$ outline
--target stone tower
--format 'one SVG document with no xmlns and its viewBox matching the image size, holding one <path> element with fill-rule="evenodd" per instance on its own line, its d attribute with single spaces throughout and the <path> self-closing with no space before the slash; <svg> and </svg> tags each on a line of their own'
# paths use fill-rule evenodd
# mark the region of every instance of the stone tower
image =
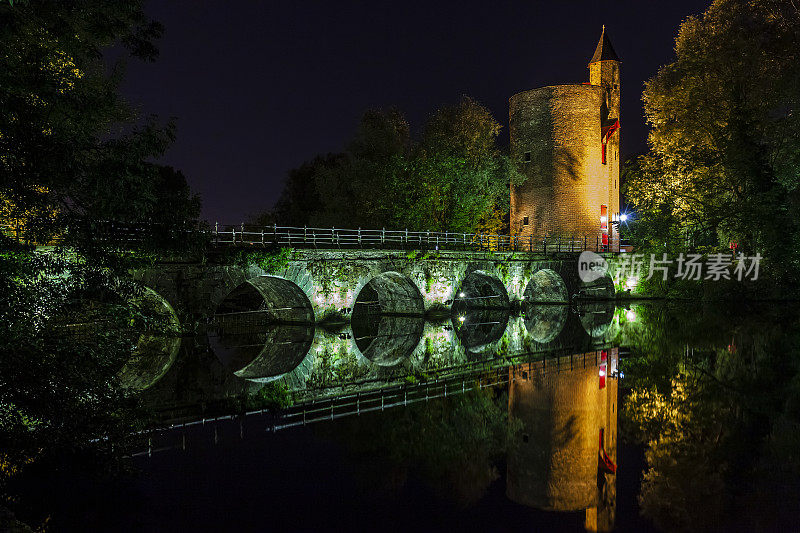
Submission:
<svg viewBox="0 0 800 533">
<path fill-rule="evenodd" d="M 587 237 L 592 242 L 603 242 L 613 236 L 613 224 L 619 213 L 619 160 L 620 62 L 604 29 L 589 65 L 589 83 L 549 86 L 518 93 L 510 98 L 511 156 L 527 179 L 521 186 L 511 186 L 511 232 L 518 235 Z"/>
</svg>

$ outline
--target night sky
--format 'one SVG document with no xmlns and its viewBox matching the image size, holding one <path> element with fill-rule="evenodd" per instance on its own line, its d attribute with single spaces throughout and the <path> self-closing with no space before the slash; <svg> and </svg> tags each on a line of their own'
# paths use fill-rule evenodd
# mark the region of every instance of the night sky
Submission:
<svg viewBox="0 0 800 533">
<path fill-rule="evenodd" d="M 181 170 L 203 201 L 203 218 L 234 224 L 275 204 L 287 171 L 320 153 L 341 151 L 363 111 L 372 107 L 399 106 L 416 131 L 439 105 L 457 102 L 461 95 L 470 95 L 489 108 L 505 129 L 501 142 L 507 144 L 508 98 L 515 93 L 540 86 L 588 81 L 587 65 L 604 25 L 622 62 L 622 159 L 646 149 L 646 131 L 641 102 L 642 83 L 674 57 L 673 42 L 680 22 L 689 15 L 701 13 L 710 2 L 683 0 L 656 2 L 638 0 L 590 1 L 464 2 L 393 2 L 228 2 L 200 0 L 149 1 L 148 12 L 166 27 L 156 63 L 130 63 L 123 91 L 143 115 L 152 113 L 177 119 L 179 137 L 162 161 Z"/>
</svg>

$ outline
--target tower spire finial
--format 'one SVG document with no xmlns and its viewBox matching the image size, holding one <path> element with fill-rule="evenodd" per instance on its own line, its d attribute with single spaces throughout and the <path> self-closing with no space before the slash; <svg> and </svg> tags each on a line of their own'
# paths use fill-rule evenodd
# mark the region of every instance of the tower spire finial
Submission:
<svg viewBox="0 0 800 533">
<path fill-rule="evenodd" d="M 593 56 L 589 63 L 593 63 L 599 61 L 609 60 L 620 61 L 608 37 L 605 33 L 605 25 L 603 24 L 600 38 Z"/>
</svg>

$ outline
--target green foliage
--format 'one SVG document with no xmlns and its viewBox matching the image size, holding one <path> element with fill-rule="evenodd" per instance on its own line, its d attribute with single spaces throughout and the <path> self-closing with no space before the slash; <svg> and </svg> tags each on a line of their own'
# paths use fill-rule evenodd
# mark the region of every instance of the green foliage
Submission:
<svg viewBox="0 0 800 533">
<path fill-rule="evenodd" d="M 108 68 L 103 50 L 117 44 L 133 58 L 152 60 L 158 54 L 153 42 L 161 33 L 161 26 L 146 18 L 139 0 L 97 1 L 84 0 L 70 3 L 51 1 L 0 6 L 0 53 L 4 67 L 0 72 L 0 202 L 10 221 L 24 222 L 22 229 L 26 240 L 45 242 L 56 236 L 74 245 L 89 244 L 93 250 L 100 245 L 95 224 L 100 221 L 142 222 L 169 225 L 194 220 L 199 212 L 199 201 L 189 193 L 181 173 L 149 162 L 161 155 L 174 138 L 174 125 L 159 125 L 153 117 L 140 121 L 117 92 L 123 73 L 122 60 Z"/>
<path fill-rule="evenodd" d="M 32 469 L 55 475 L 57 465 L 90 457 L 88 468 L 96 472 L 117 468 L 132 432 L 142 427 L 144 420 L 133 392 L 122 385 L 119 372 L 131 356 L 142 335 L 170 334 L 171 324 L 143 303 L 141 288 L 116 276 L 113 271 L 97 268 L 80 257 L 62 252 L 38 253 L 30 249 L 8 243 L 0 256 L 0 451 L 0 460 L 5 466 L 0 474 L 0 495 L 15 496 L 16 482 Z M 41 519 L 40 510 L 22 509 L 23 515 L 35 521 Z"/>
<path fill-rule="evenodd" d="M 772 261 L 775 277 L 796 285 L 800 271 L 798 211 L 800 155 L 800 60 L 800 13 L 792 2 L 767 0 L 715 0 L 702 16 L 688 18 L 681 26 L 676 42 L 676 61 L 664 67 L 647 83 L 643 98 L 650 128 L 650 152 L 628 169 L 627 195 L 642 219 L 632 236 L 645 247 L 719 246 L 727 249 L 728 242 L 737 242 L 743 252 L 753 255 L 757 250 Z"/>
<path fill-rule="evenodd" d="M 510 281 L 510 276 L 508 267 L 507 263 L 503 262 L 498 262 L 494 264 L 500 278 L 504 283 L 504 284 L 508 285 Z"/>
<path fill-rule="evenodd" d="M 290 172 L 282 195 L 273 213 L 273 219 L 285 224 L 443 231 L 500 233 L 506 223 L 509 200 L 509 176 L 517 181 L 522 179 L 495 144 L 501 127 L 485 108 L 472 99 L 465 97 L 457 105 L 442 107 L 430 118 L 419 140 L 411 139 L 409 124 L 397 109 L 367 111 L 362 118 L 357 132 L 342 154 L 319 157 Z"/>
<path fill-rule="evenodd" d="M 272 274 L 279 273 L 287 267 L 292 255 L 292 250 L 289 248 L 280 248 L 276 249 L 236 250 L 231 253 L 229 260 L 234 264 L 244 267 L 255 264 L 267 273 Z"/>
<path fill-rule="evenodd" d="M 288 388 L 282 383 L 268 383 L 256 392 L 247 396 L 245 403 L 246 409 L 259 409 L 280 410 L 292 406 L 294 402 L 291 394 Z"/>
<path fill-rule="evenodd" d="M 22 520 L 42 521 L 49 510 L 30 506 L 30 494 L 19 493 L 29 472 L 43 484 L 69 470 L 70 465 L 80 465 L 81 476 L 117 470 L 131 436 L 144 422 L 134 393 L 120 382 L 120 372 L 144 338 L 174 333 L 168 317 L 148 307 L 143 290 L 128 279 L 129 270 L 152 259 L 153 254 L 194 243 L 185 235 L 199 211 L 199 200 L 190 193 L 182 173 L 153 163 L 174 139 L 174 125 L 137 117 L 118 92 L 126 58 L 153 60 L 158 53 L 154 43 L 162 28 L 145 15 L 141 0 L 69 0 L 0 3 L 0 189 L 1 221 L 18 227 L 25 242 L 47 243 L 57 239 L 66 245 L 61 251 L 39 253 L 0 235 L 0 493 Z M 143 245 L 132 254 L 130 236 L 144 237 Z M 108 65 L 110 47 L 121 60 Z M 120 239 L 120 227 L 137 230 Z"/>
</svg>

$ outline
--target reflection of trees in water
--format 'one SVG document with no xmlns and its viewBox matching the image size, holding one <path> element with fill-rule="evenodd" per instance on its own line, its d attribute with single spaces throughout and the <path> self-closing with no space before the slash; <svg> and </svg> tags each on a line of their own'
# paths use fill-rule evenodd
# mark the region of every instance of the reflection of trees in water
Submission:
<svg viewBox="0 0 800 533">
<path fill-rule="evenodd" d="M 728 309 L 677 308 L 642 308 L 636 311 L 640 322 L 630 357 L 623 367 L 630 390 L 623 406 L 622 417 L 627 437 L 647 445 L 645 454 L 647 465 L 639 498 L 642 513 L 664 529 L 777 529 L 793 523 L 800 506 L 800 355 L 797 333 L 786 325 L 796 323 L 797 310 L 781 309 L 779 313 L 735 315 Z"/>
<path fill-rule="evenodd" d="M 359 476 L 366 492 L 395 492 L 401 489 L 410 475 L 417 475 L 428 481 L 440 496 L 465 506 L 480 499 L 490 485 L 499 475 L 497 464 L 513 441 L 519 425 L 507 423 L 507 397 L 505 393 L 486 388 L 411 406 L 385 414 L 363 415 L 358 419 L 348 419 L 324 429 L 346 444 L 357 460 Z"/>
</svg>

